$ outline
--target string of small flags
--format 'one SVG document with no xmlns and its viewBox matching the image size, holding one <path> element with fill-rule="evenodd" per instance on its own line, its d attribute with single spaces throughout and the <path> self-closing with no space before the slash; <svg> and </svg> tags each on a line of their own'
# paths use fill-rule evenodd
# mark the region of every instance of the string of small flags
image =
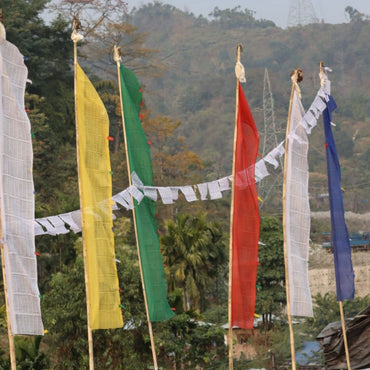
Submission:
<svg viewBox="0 0 370 370">
<path fill-rule="evenodd" d="M 214 200 L 222 198 L 224 192 L 231 189 L 232 176 L 227 176 L 217 180 L 193 185 L 161 187 L 155 186 L 144 186 L 142 182 L 134 171 L 131 176 L 132 180 L 132 185 L 119 193 L 112 197 L 112 206 L 114 211 L 120 209 L 119 205 L 127 210 L 131 210 L 135 207 L 133 199 L 139 204 L 145 196 L 157 202 L 159 197 L 163 204 L 172 204 L 178 200 L 180 191 L 188 203 L 199 200 Z M 53 235 L 66 234 L 71 230 L 75 233 L 81 232 L 81 217 L 80 210 L 70 212 L 48 217 L 35 219 L 35 235 L 42 235 L 46 234 Z M 332 70 L 325 66 L 325 71 L 321 76 L 321 86 L 312 104 L 303 117 L 300 124 L 306 130 L 307 134 L 311 133 L 313 128 L 317 126 L 317 120 L 324 110 L 326 106 L 325 101 L 329 101 L 330 89 L 330 83 L 325 72 Z M 269 175 L 266 163 L 273 166 L 276 169 L 279 165 L 278 158 L 284 155 L 285 151 L 284 144 L 284 140 L 263 158 L 256 162 L 255 167 L 255 181 L 259 182 Z M 243 179 L 249 179 L 245 172 L 236 173 L 237 180 L 236 184 L 243 184 Z M 301 140 L 293 131 L 288 136 L 289 140 Z M 251 169 L 245 169 L 246 173 Z"/>
</svg>

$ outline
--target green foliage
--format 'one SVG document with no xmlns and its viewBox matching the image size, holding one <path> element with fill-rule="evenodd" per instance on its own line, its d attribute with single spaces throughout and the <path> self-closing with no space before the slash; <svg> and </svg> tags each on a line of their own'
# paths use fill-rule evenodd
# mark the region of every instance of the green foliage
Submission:
<svg viewBox="0 0 370 370">
<path fill-rule="evenodd" d="M 259 264 L 257 274 L 257 289 L 256 312 L 263 315 L 263 320 L 267 325 L 271 325 L 271 314 L 278 315 L 280 314 L 282 307 L 286 300 L 284 283 L 285 281 L 285 275 L 283 243 L 283 232 L 281 223 L 279 219 L 272 217 L 263 217 L 260 230 L 260 240 L 263 244 L 259 245 Z"/>
<path fill-rule="evenodd" d="M 34 337 L 15 337 L 16 356 L 17 368 L 23 370 L 30 369 L 37 370 L 41 370 L 49 368 L 50 364 L 45 352 L 40 350 L 40 345 L 42 340 L 42 336 L 36 336 Z"/>
<path fill-rule="evenodd" d="M 207 222 L 205 215 L 199 214 L 193 217 L 189 215 L 176 215 L 175 221 L 169 220 L 166 223 L 167 234 L 160 237 L 161 249 L 169 290 L 171 291 L 178 287 L 183 289 L 185 309 L 195 308 L 200 309 L 200 298 L 212 280 L 216 278 L 222 270 L 226 261 L 227 257 L 224 235 L 220 230 L 218 224 L 214 222 Z"/>
<path fill-rule="evenodd" d="M 251 27 L 254 15 L 247 10 L 233 9 L 216 9 L 217 18 L 196 18 L 191 14 L 157 3 L 132 11 L 132 21 L 139 30 L 149 32 L 146 46 L 160 49 L 159 56 L 169 66 L 161 81 L 143 77 L 142 81 L 153 94 L 146 96 L 146 104 L 150 106 L 154 115 L 171 117 L 182 122 L 179 131 L 185 138 L 190 149 L 198 154 L 205 165 L 203 172 L 205 179 L 220 178 L 230 174 L 232 163 L 233 127 L 235 112 L 235 47 L 241 42 L 246 50 L 240 56 L 246 70 L 247 84 L 243 87 L 259 131 L 264 132 L 263 101 L 264 69 L 268 68 L 273 96 L 277 129 L 283 134 L 288 110 L 290 84 L 289 73 L 298 65 L 304 70 L 304 79 L 301 84 L 303 104 L 306 109 L 310 106 L 319 87 L 318 70 L 318 61 L 322 60 L 334 70 L 329 76 L 332 81 L 332 93 L 338 104 L 338 109 L 334 112 L 333 121 L 341 130 L 335 132 L 340 157 L 348 160 L 347 167 L 354 169 L 348 178 L 344 173 L 342 178 L 343 186 L 358 179 L 358 184 L 362 183 L 360 176 L 367 171 L 366 165 L 357 163 L 355 154 L 363 155 L 367 148 L 369 130 L 367 122 L 369 64 L 365 62 L 368 58 L 368 37 L 370 24 L 368 20 L 349 24 L 331 25 L 323 23 L 285 30 L 275 27 Z M 313 197 L 327 187 L 324 143 L 321 118 L 310 136 L 309 162 L 311 171 L 323 175 L 309 191 Z M 349 192 L 343 196 L 346 209 L 353 203 Z M 327 209 L 327 203 L 315 202 L 318 211 Z M 361 212 L 368 211 L 370 202 L 359 207 Z M 358 142 L 351 142 L 356 130 Z M 239 24 L 248 21 L 252 22 L 240 28 Z M 225 219 L 227 210 L 223 208 L 222 213 Z M 280 214 L 282 209 L 276 209 L 274 214 Z M 278 140 L 284 139 L 279 135 Z"/>
<path fill-rule="evenodd" d="M 307 318 L 304 329 L 307 334 L 313 338 L 315 338 L 330 322 L 340 321 L 340 313 L 338 301 L 335 295 L 327 293 L 322 296 L 320 293 L 313 297 L 314 305 L 314 318 Z M 357 297 L 353 300 L 347 300 L 343 302 L 343 310 L 346 318 L 354 317 L 358 313 L 369 305 L 370 305 L 370 296 L 366 296 L 364 297 Z"/>
<path fill-rule="evenodd" d="M 223 361 L 226 355 L 226 347 L 224 343 L 224 329 L 216 326 L 198 321 L 198 318 L 194 318 L 188 313 L 183 313 L 174 317 L 168 321 L 160 324 L 159 334 L 156 341 L 160 350 L 159 357 L 163 364 L 169 366 L 170 363 L 177 368 L 184 365 L 188 368 L 194 368 L 199 365 L 206 368 L 216 361 Z"/>
<path fill-rule="evenodd" d="M 223 28 L 229 29 L 240 28 L 246 29 L 256 27 L 266 27 L 275 26 L 274 22 L 265 20 L 256 20 L 254 17 L 254 11 L 247 9 L 244 10 L 244 12 L 240 10 L 240 5 L 232 9 L 226 9 L 222 10 L 217 7 L 209 15 L 215 19 L 215 23 Z"/>
</svg>

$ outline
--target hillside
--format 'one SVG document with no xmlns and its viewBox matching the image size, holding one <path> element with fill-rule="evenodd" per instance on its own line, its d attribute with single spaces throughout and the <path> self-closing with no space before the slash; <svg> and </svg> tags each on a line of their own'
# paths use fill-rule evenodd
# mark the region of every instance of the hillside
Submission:
<svg viewBox="0 0 370 370">
<path fill-rule="evenodd" d="M 231 173 L 235 94 L 235 78 L 236 44 L 241 43 L 243 47 L 242 62 L 245 66 L 247 82 L 243 87 L 260 133 L 260 142 L 263 142 L 264 128 L 263 103 L 264 75 L 268 68 L 274 102 L 278 142 L 283 141 L 290 91 L 290 71 L 297 67 L 303 69 L 304 79 L 301 84 L 303 105 L 308 108 L 319 87 L 318 66 L 320 60 L 334 70 L 329 76 L 332 82 L 332 93 L 339 106 L 334 117 L 336 139 L 343 172 L 342 184 L 345 189 L 344 198 L 346 209 L 356 212 L 364 212 L 370 209 L 367 194 L 369 190 L 369 168 L 367 160 L 370 133 L 369 120 L 370 57 L 368 47 L 369 21 L 362 21 L 339 25 L 315 24 L 282 30 L 269 21 L 256 21 L 247 11 L 231 10 L 222 11 L 210 20 L 181 11 L 171 6 L 155 2 L 134 11 L 131 15 L 133 24 L 148 35 L 146 46 L 159 50 L 159 59 L 167 67 L 161 79 L 154 79 L 143 76 L 141 79 L 146 88 L 146 101 L 153 115 L 165 115 L 180 119 L 182 123 L 179 129 L 192 150 L 199 154 L 206 164 L 205 179 L 210 180 Z M 311 177 L 310 190 L 313 210 L 328 210 L 328 200 L 319 196 L 327 191 L 323 130 L 320 124 L 311 135 L 309 156 Z"/>
</svg>

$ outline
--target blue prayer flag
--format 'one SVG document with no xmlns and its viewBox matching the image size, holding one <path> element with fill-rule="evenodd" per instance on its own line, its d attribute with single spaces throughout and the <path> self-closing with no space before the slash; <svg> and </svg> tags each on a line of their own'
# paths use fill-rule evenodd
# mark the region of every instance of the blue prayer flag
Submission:
<svg viewBox="0 0 370 370">
<path fill-rule="evenodd" d="M 332 113 L 337 107 L 333 98 L 329 95 L 329 99 L 326 103 L 326 108 L 323 112 L 324 125 L 325 131 L 328 181 L 328 186 L 330 203 L 331 217 L 331 236 L 333 249 L 337 297 L 337 301 L 349 300 L 354 298 L 354 275 L 351 257 L 351 250 L 349 236 L 344 215 L 344 210 L 341 186 L 341 174 L 339 161 L 333 135 L 331 128 L 331 121 Z"/>
</svg>

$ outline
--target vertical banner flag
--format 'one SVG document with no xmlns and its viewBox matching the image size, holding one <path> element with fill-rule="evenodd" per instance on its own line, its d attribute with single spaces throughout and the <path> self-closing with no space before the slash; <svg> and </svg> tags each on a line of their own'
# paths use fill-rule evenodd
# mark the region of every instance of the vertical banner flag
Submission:
<svg viewBox="0 0 370 370">
<path fill-rule="evenodd" d="M 157 223 L 155 218 L 156 208 L 154 201 L 145 196 L 139 204 L 135 199 L 135 213 L 136 229 L 144 283 L 147 300 L 150 322 L 166 320 L 174 315 L 167 301 L 167 287 L 164 274 L 164 269 L 159 247 L 158 230 Z M 127 145 L 127 157 L 131 173 L 136 173 L 145 186 L 149 186 L 153 185 L 152 165 L 148 143 L 139 118 L 139 113 L 142 97 L 139 83 L 136 77 L 132 72 L 121 65 L 120 68 L 121 90 L 123 105 Z"/>
<path fill-rule="evenodd" d="M 115 257 L 112 210 L 112 195 L 111 172 L 108 143 L 109 129 L 109 123 L 108 116 L 103 103 L 93 86 L 79 65 L 77 63 L 76 76 L 77 130 L 80 186 L 80 197 L 82 217 L 82 230 L 86 252 L 86 267 L 87 271 L 90 318 L 91 329 L 105 329 L 123 327 L 122 313 L 120 306 L 119 287 Z"/>
<path fill-rule="evenodd" d="M 329 99 L 326 103 L 326 108 L 323 112 L 323 116 L 325 132 L 328 182 L 331 216 L 331 235 L 333 249 L 336 283 L 337 300 L 342 301 L 345 299 L 350 300 L 354 298 L 355 289 L 354 284 L 354 275 L 351 256 L 351 250 L 349 236 L 345 220 L 342 194 L 341 187 L 341 175 L 340 166 L 335 143 L 331 127 L 331 121 L 332 113 L 336 107 L 336 103 L 330 95 Z"/>
<path fill-rule="evenodd" d="M 25 88 L 28 70 L 24 64 L 23 57 L 15 46 L 5 40 L 0 40 L 0 71 L 1 75 L 0 84 L 0 173 L 1 241 L 3 249 L 7 287 L 11 330 L 13 335 L 43 335 L 40 305 L 40 295 L 37 283 L 37 265 L 35 251 L 34 215 L 34 188 L 32 172 L 33 156 L 30 122 L 25 111 L 24 100 Z"/>
<path fill-rule="evenodd" d="M 232 260 L 231 305 L 231 325 L 247 329 L 253 328 L 256 294 L 256 285 L 258 250 L 258 244 L 260 229 L 260 219 L 258 207 L 257 189 L 255 179 L 255 164 L 257 156 L 259 141 L 259 135 L 239 81 L 239 103 L 237 115 L 237 120 L 234 167 L 234 190 L 232 222 Z"/>
<path fill-rule="evenodd" d="M 308 140 L 306 130 L 301 124 L 302 119 L 304 115 L 304 110 L 298 92 L 294 89 L 291 109 L 286 156 L 285 210 L 285 232 L 288 276 L 289 290 L 289 300 L 292 316 L 313 316 L 312 302 L 308 276 L 308 262 L 310 227 L 310 211 L 308 195 L 308 180 L 309 176 L 307 155 L 308 151 Z"/>
</svg>

